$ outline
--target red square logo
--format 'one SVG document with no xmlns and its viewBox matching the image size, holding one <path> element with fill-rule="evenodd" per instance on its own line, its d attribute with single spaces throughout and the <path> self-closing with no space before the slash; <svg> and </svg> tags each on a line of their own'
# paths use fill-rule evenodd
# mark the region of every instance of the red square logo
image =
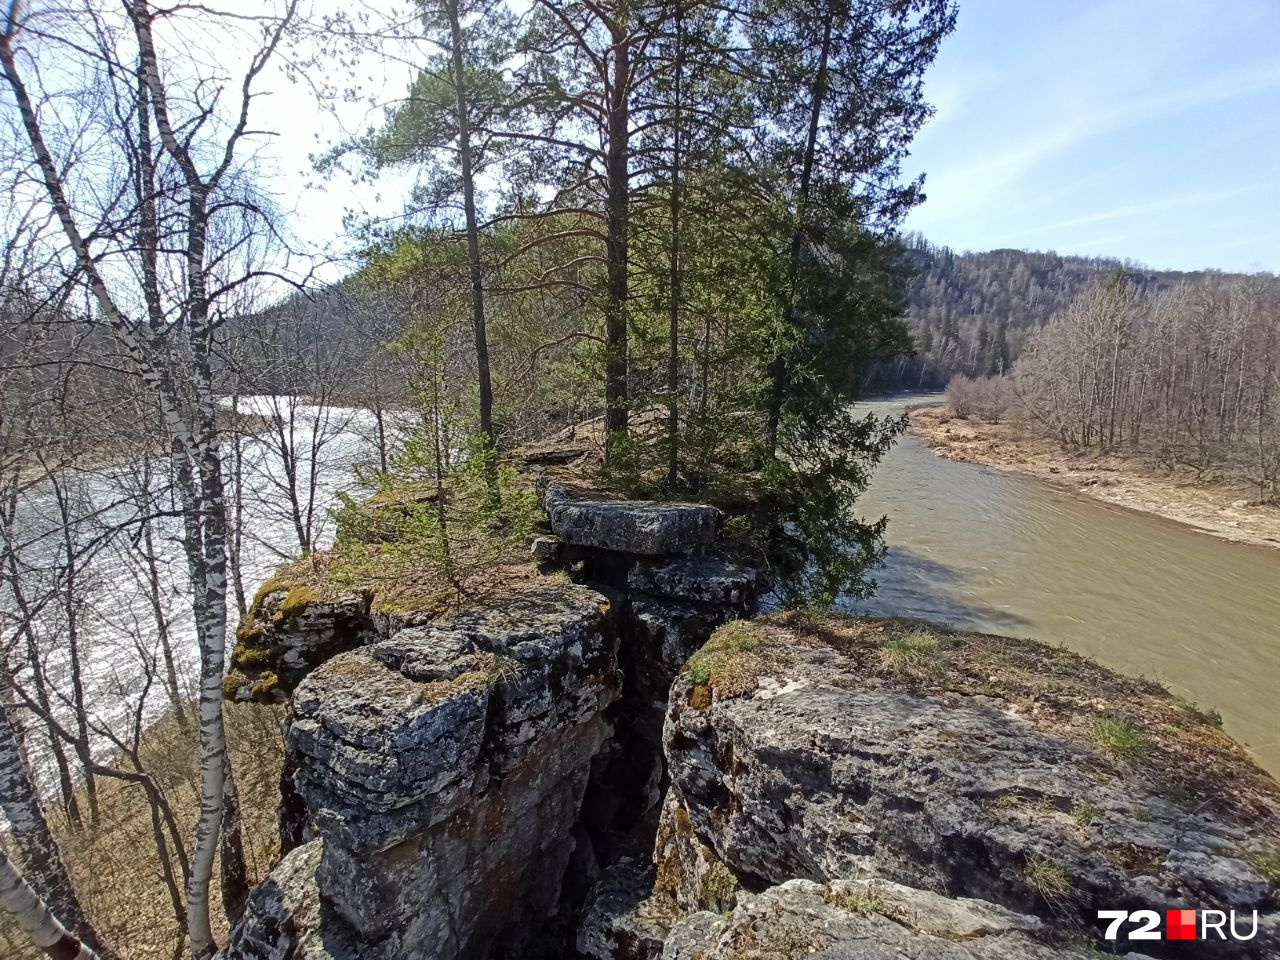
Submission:
<svg viewBox="0 0 1280 960">
<path fill-rule="evenodd" d="M 1184 909 L 1182 910 L 1167 910 L 1166 939 L 1172 940 L 1179 939 L 1197 939 L 1197 926 L 1196 921 L 1197 911 Z"/>
</svg>

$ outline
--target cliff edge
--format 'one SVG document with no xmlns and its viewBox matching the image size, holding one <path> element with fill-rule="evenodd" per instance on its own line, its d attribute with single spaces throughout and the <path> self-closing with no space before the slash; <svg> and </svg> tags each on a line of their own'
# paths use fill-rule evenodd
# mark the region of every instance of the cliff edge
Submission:
<svg viewBox="0 0 1280 960">
<path fill-rule="evenodd" d="M 755 958 L 1042 958 L 1123 954 L 1127 941 L 1106 941 L 1097 910 L 1233 909 L 1255 936 L 1244 941 L 1143 941 L 1129 957 L 1280 957 L 1280 790 L 1207 715 L 1150 682 L 1126 678 L 1061 649 L 915 622 L 783 613 L 752 620 L 765 578 L 731 553 L 714 506 L 616 500 L 553 481 L 541 486 L 547 525 L 519 576 L 498 575 L 483 596 L 433 609 L 387 611 L 366 594 L 314 596 L 279 583 L 259 599 L 245 649 L 266 651 L 236 689 L 290 702 L 281 808 L 282 862 L 256 890 L 223 955 L 229 960 L 588 958 L 595 960 L 751 960 Z"/>
</svg>

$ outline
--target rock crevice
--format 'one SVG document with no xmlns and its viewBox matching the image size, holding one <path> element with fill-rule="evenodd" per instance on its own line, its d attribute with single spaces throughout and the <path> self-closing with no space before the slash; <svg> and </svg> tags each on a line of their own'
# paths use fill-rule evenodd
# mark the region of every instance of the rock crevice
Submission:
<svg viewBox="0 0 1280 960">
<path fill-rule="evenodd" d="M 360 956 L 367 959 L 559 956 L 571 949 L 581 904 L 604 864 L 624 850 L 649 848 L 665 781 L 660 739 L 668 689 L 683 660 L 723 622 L 754 611 L 757 574 L 715 554 L 721 516 L 713 506 L 586 500 L 553 485 L 546 496 L 555 548 L 538 556 L 550 574 L 446 616 L 393 623 L 369 616 L 325 623 L 325 617 L 352 606 L 297 596 L 291 618 L 271 614 L 281 603 L 270 591 L 258 606 L 270 625 L 256 642 L 307 666 L 273 689 L 291 690 L 282 835 L 300 844 L 255 892 L 250 910 L 232 934 L 227 958 Z"/>
</svg>

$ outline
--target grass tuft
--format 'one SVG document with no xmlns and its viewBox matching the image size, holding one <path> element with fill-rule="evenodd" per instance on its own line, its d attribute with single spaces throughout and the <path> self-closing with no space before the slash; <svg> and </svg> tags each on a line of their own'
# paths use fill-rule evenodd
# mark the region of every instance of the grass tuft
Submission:
<svg viewBox="0 0 1280 960">
<path fill-rule="evenodd" d="M 1058 901 L 1070 899 L 1073 891 L 1064 869 L 1061 865 L 1046 858 L 1037 856 L 1031 858 L 1026 866 L 1024 875 L 1033 888 L 1047 901 Z"/>
<path fill-rule="evenodd" d="M 758 651 L 761 641 L 760 629 L 748 621 L 732 621 L 719 628 L 702 648 L 693 654 L 685 664 L 684 672 L 695 685 L 713 687 L 721 698 L 743 695 L 755 689 L 759 676 L 766 663 Z"/>
<path fill-rule="evenodd" d="M 1087 827 L 1091 825 L 1097 817 L 1099 813 L 1098 807 L 1090 803 L 1079 803 L 1074 806 L 1070 812 L 1073 819 L 1082 827 Z"/>
<path fill-rule="evenodd" d="M 1118 759 L 1132 760 L 1145 756 L 1154 748 L 1153 742 L 1134 725 L 1122 719 L 1103 715 L 1093 721 L 1091 728 L 1094 739 L 1103 749 Z"/>
<path fill-rule="evenodd" d="M 946 672 L 947 660 L 940 648 L 937 637 L 927 631 L 919 630 L 886 640 L 881 648 L 880 654 L 882 666 L 890 672 L 920 676 L 939 677 Z"/>
<path fill-rule="evenodd" d="M 1280 888 L 1280 851 L 1271 850 L 1267 851 L 1256 852 L 1246 857 L 1249 863 L 1254 867 L 1267 883 L 1273 887 Z"/>
</svg>

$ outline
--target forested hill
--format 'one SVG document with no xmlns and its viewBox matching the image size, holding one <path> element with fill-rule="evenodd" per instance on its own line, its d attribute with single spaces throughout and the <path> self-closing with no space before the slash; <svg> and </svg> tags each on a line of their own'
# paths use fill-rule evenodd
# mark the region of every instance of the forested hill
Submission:
<svg viewBox="0 0 1280 960">
<path fill-rule="evenodd" d="M 1119 269 L 1144 288 L 1161 289 L 1204 276 L 1201 272 L 1152 271 L 1134 262 L 1008 249 L 959 254 L 945 247 L 935 246 L 917 236 L 908 239 L 917 274 L 911 285 L 909 323 L 917 344 L 917 357 L 895 363 L 887 373 L 888 386 L 895 389 L 942 387 L 953 374 L 982 375 L 1000 373 L 1016 359 L 1027 332 L 1047 322 L 1051 316 L 1092 283 Z"/>
<path fill-rule="evenodd" d="M 1212 272 L 1153 271 L 1137 262 L 1011 249 L 958 253 L 946 247 L 933 245 L 917 234 L 906 238 L 914 276 L 909 285 L 909 325 L 916 344 L 916 354 L 881 366 L 871 378 L 867 391 L 941 388 L 957 373 L 977 376 L 1005 372 L 1017 358 L 1028 332 L 1041 326 L 1088 287 L 1119 270 L 1144 290 L 1161 290 L 1208 277 Z M 315 351 L 328 356 L 340 345 L 348 359 L 357 355 L 362 358 L 350 371 L 361 367 L 370 348 L 398 338 L 397 312 L 344 282 L 304 296 L 295 294 L 252 318 L 243 318 L 231 337 L 263 371 L 278 372 L 285 367 L 279 355 L 282 347 L 308 357 Z M 255 383 L 260 392 L 278 389 L 268 379 Z M 300 373 L 292 363 L 288 374 L 296 380 Z"/>
</svg>

